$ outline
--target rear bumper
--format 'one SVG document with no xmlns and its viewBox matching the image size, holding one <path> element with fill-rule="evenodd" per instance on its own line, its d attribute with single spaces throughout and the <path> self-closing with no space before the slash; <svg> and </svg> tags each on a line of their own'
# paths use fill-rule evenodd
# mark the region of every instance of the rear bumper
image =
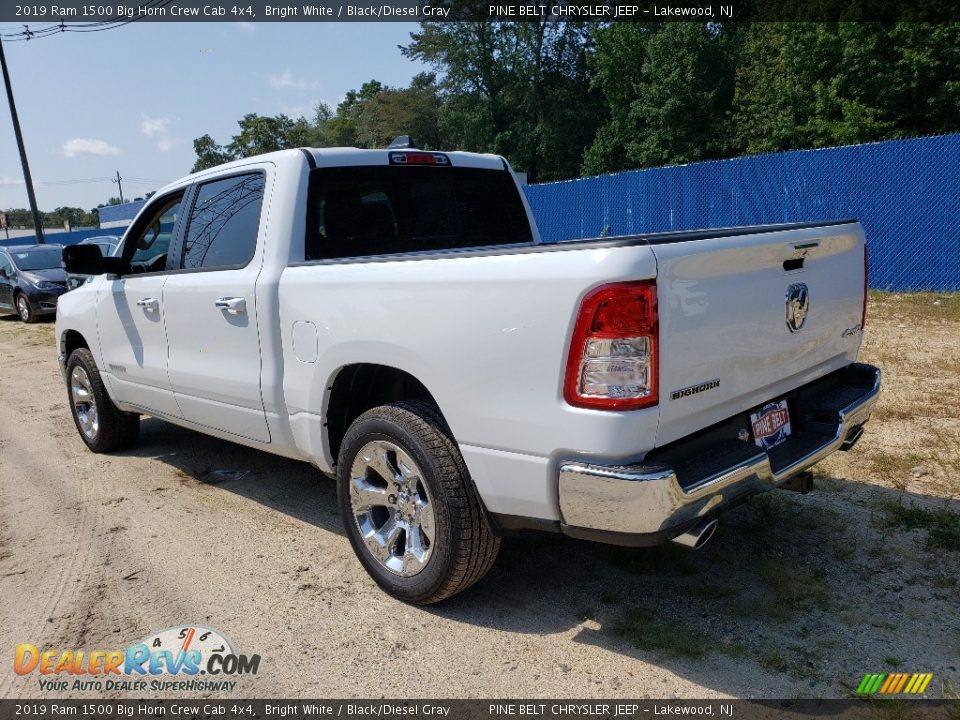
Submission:
<svg viewBox="0 0 960 720">
<path fill-rule="evenodd" d="M 559 503 L 566 535 L 629 545 L 652 545 L 677 536 L 703 518 L 730 506 L 749 495 L 773 489 L 838 450 L 847 450 L 858 440 L 878 398 L 881 384 L 879 368 L 858 363 L 788 394 L 794 431 L 789 439 L 769 453 L 750 442 L 739 440 L 733 430 L 743 419 L 737 417 L 651 453 L 638 465 L 607 465 L 574 461 L 563 463 L 559 471 Z"/>
</svg>

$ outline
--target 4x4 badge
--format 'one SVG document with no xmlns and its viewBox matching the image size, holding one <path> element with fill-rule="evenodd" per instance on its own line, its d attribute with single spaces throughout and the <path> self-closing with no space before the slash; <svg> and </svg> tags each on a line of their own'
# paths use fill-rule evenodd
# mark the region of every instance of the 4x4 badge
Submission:
<svg viewBox="0 0 960 720">
<path fill-rule="evenodd" d="M 805 323 L 809 308 L 809 293 L 807 285 L 802 283 L 798 283 L 788 286 L 786 294 L 786 324 L 791 333 L 796 333 L 801 329 Z"/>
</svg>

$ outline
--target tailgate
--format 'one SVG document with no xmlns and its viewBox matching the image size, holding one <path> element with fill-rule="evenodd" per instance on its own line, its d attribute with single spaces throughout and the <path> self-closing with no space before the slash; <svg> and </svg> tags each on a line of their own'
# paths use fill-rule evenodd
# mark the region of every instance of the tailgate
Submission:
<svg viewBox="0 0 960 720">
<path fill-rule="evenodd" d="M 858 222 L 838 225 L 673 242 L 651 247 L 657 257 L 660 336 L 660 422 L 657 443 L 658 447 L 778 397 L 795 388 L 854 361 L 859 348 L 864 278 L 863 232 Z"/>
</svg>

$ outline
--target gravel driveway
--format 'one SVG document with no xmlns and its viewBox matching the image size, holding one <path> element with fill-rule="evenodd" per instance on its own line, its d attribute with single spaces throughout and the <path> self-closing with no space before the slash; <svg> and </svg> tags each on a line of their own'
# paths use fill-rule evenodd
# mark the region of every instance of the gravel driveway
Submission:
<svg viewBox="0 0 960 720">
<path fill-rule="evenodd" d="M 933 672 L 927 696 L 957 696 L 960 681 L 960 524 L 960 299 L 886 296 L 874 301 L 864 356 L 884 369 L 887 392 L 859 447 L 818 467 L 818 490 L 808 496 L 773 492 L 724 515 L 714 542 L 695 554 L 673 547 L 628 550 L 540 534 L 506 539 L 498 565 L 479 586 L 437 607 L 407 607 L 380 592 L 355 561 L 338 520 L 332 482 L 311 468 L 145 418 L 138 447 L 112 456 L 93 455 L 82 445 L 70 417 L 55 358 L 52 323 L 31 327 L 0 317 L 0 575 L 2 586 L 0 649 L 10 659 L 18 642 L 53 648 L 117 649 L 169 626 L 192 623 L 221 629 L 241 652 L 262 654 L 260 674 L 239 680 L 235 697 L 663 697 L 847 697 L 866 672 Z M 0 698 L 38 697 L 37 674 L 23 677 L 0 672 Z"/>
</svg>

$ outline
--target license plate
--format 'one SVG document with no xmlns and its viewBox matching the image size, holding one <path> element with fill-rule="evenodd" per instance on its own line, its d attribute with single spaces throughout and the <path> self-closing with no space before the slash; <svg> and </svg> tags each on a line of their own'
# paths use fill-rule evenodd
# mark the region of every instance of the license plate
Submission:
<svg viewBox="0 0 960 720">
<path fill-rule="evenodd" d="M 756 444 L 764 449 L 769 450 L 784 442 L 791 433 L 791 426 L 787 400 L 783 399 L 765 405 L 757 411 L 750 414 L 753 438 Z"/>
</svg>

